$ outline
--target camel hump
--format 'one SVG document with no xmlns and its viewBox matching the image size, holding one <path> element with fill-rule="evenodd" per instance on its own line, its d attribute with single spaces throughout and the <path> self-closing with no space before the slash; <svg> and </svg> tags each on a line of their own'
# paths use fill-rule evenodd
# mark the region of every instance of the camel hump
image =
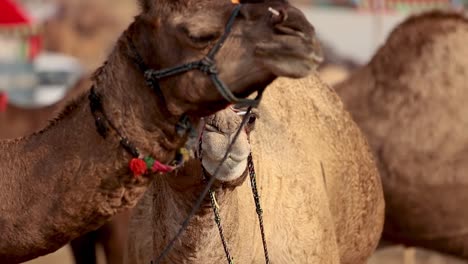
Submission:
<svg viewBox="0 0 468 264">
<path fill-rule="evenodd" d="M 466 102 L 468 98 L 466 79 L 468 72 L 468 19 L 461 14 L 438 11 L 415 16 L 400 24 L 390 35 L 387 41 L 379 50 L 370 62 L 337 89 L 359 125 L 365 133 L 377 156 L 385 194 L 386 208 L 385 235 L 395 240 L 439 250 L 467 258 L 468 244 L 466 239 L 467 221 L 468 215 L 463 207 L 467 200 L 467 190 L 468 180 L 466 176 L 468 151 L 468 118 L 466 114 Z"/>
</svg>

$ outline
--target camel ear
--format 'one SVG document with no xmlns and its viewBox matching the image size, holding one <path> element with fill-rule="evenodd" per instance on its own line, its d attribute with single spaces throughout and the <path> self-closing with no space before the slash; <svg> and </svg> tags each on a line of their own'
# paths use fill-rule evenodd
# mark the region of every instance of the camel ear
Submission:
<svg viewBox="0 0 468 264">
<path fill-rule="evenodd" d="M 147 12 L 151 9 L 153 0 L 138 0 L 139 4 L 143 11 L 143 12 Z"/>
<path fill-rule="evenodd" d="M 138 0 L 139 4 L 142 9 L 143 12 L 148 12 L 155 9 L 162 10 L 171 9 L 184 3 L 189 2 L 188 0 Z"/>
</svg>

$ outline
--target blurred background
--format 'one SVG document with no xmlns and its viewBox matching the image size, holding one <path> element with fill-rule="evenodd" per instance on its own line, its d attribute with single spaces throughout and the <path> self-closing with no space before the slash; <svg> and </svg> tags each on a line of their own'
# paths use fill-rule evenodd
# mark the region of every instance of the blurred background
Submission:
<svg viewBox="0 0 468 264">
<path fill-rule="evenodd" d="M 117 37 L 129 23 L 137 12 L 136 0 L 0 0 L 0 85 L 0 91 L 7 92 L 10 102 L 24 106 L 38 106 L 51 104 L 61 99 L 65 93 L 80 77 L 90 72 L 102 63 Z M 349 69 L 367 62 L 395 25 L 405 19 L 408 15 L 436 8 L 463 10 L 463 6 L 468 4 L 468 0 L 295 0 L 296 4 L 301 7 L 315 27 L 326 48 L 327 64 L 335 64 Z M 324 78 L 333 82 L 345 77 L 346 73 L 338 68 L 332 75 L 328 68 Z"/>
<path fill-rule="evenodd" d="M 69 91 L 73 87 L 102 63 L 120 34 L 131 21 L 138 11 L 136 0 L 0 0 L 0 122 L 7 103 L 29 109 L 37 109 L 55 104 L 64 98 Z M 463 7 L 468 6 L 468 0 L 294 0 L 295 4 L 301 8 L 314 26 L 324 46 L 326 60 L 319 70 L 320 74 L 325 81 L 332 85 L 344 79 L 357 67 L 367 62 L 397 24 L 412 14 L 434 9 L 450 9 L 465 12 Z M 458 260 L 426 251 L 409 249 L 396 246 L 379 250 L 369 262 L 373 264 L 401 263 L 408 264 L 424 263 L 433 264 L 448 264 L 465 263 Z M 66 264 L 73 263 L 68 246 L 55 253 L 27 263 L 44 264 Z"/>
</svg>

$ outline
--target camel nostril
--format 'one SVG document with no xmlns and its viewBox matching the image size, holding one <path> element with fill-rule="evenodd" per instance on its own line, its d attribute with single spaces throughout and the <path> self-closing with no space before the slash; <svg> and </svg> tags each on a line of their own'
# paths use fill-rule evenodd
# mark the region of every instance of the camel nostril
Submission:
<svg viewBox="0 0 468 264">
<path fill-rule="evenodd" d="M 282 9 L 277 10 L 279 11 L 279 15 L 281 19 L 281 23 L 287 22 L 286 21 L 288 18 L 288 14 L 286 10 L 287 9 L 282 8 Z"/>
<path fill-rule="evenodd" d="M 307 41 L 311 41 L 315 36 L 315 28 L 310 23 L 305 16 L 299 9 L 289 6 L 276 6 L 269 8 L 270 20 L 273 26 L 275 33 L 285 35 L 293 35 L 302 38 Z"/>
<path fill-rule="evenodd" d="M 287 12 L 285 8 L 275 8 L 269 7 L 268 10 L 271 14 L 270 13 L 270 18 L 273 25 L 275 25 L 283 23 L 287 20 L 288 16 Z"/>
</svg>

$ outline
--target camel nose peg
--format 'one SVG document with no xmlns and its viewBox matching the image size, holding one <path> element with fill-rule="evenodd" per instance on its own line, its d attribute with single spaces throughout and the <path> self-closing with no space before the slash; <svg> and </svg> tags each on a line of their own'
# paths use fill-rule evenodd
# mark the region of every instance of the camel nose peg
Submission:
<svg viewBox="0 0 468 264">
<path fill-rule="evenodd" d="M 272 16 L 279 16 L 280 14 L 280 12 L 275 9 L 271 7 L 270 8 L 269 6 L 268 11 L 274 15 Z"/>
</svg>

